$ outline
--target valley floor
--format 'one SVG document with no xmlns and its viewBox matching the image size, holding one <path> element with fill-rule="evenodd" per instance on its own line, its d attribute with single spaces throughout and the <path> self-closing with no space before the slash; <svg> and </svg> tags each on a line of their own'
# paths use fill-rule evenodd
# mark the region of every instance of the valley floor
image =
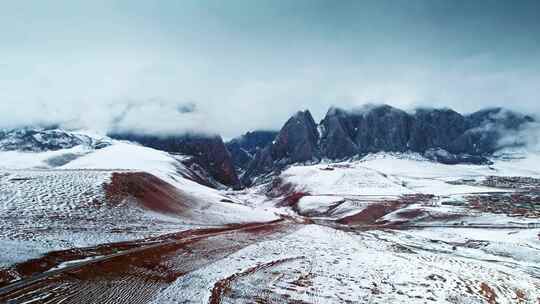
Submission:
<svg viewBox="0 0 540 304">
<path fill-rule="evenodd" d="M 113 244 L 107 249 L 90 248 L 82 249 L 88 256 L 0 288 L 0 300 L 9 303 L 199 303 L 536 303 L 540 294 L 540 247 L 531 242 L 538 232 L 527 229 L 445 228 L 403 230 L 385 229 L 367 230 L 314 224 L 301 219 L 285 219 L 265 224 L 249 224 L 229 227 L 187 231 L 142 241 Z M 63 258 L 73 259 L 75 254 L 67 252 Z"/>
</svg>

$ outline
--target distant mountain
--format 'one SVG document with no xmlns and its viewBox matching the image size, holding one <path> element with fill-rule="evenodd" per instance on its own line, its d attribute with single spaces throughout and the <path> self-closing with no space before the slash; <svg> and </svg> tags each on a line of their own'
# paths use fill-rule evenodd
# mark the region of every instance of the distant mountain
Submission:
<svg viewBox="0 0 540 304">
<path fill-rule="evenodd" d="M 70 132 L 62 129 L 54 128 L 44 128 L 24 127 L 26 128 L 4 129 L 0 129 L 0 151 L 14 151 L 35 152 L 52 151 L 71 148 L 76 146 L 83 145 L 96 149 L 104 147 L 110 144 L 105 138 L 98 138 L 79 132 Z"/>
<path fill-rule="evenodd" d="M 230 152 L 232 156 L 234 165 L 241 170 L 245 170 L 254 157 L 257 152 L 272 142 L 279 133 L 276 131 L 272 131 L 261 130 L 249 132 L 241 136 L 235 138 L 226 143 L 226 147 Z"/>
<path fill-rule="evenodd" d="M 166 136 L 148 135 L 125 133 L 108 134 L 111 138 L 133 141 L 145 146 L 173 153 L 180 153 L 186 155 L 191 156 L 192 165 L 196 165 L 202 167 L 214 179 L 219 183 L 236 189 L 241 188 L 241 184 L 235 169 L 231 155 L 227 149 L 221 137 L 212 135 L 191 135 L 191 134 L 172 136 Z"/>
<path fill-rule="evenodd" d="M 487 157 L 501 148 L 500 140 L 507 132 L 517 131 L 525 125 L 534 121 L 532 117 L 500 108 L 487 109 L 468 115 L 463 115 L 450 109 L 419 109 L 411 113 L 386 105 L 372 105 L 350 111 L 334 107 L 330 108 L 323 120 L 317 125 L 308 110 L 297 113 L 286 122 L 274 140 L 265 147 L 259 150 L 248 165 L 241 181 L 248 185 L 255 177 L 279 170 L 292 163 L 307 162 L 316 162 L 322 159 L 339 160 L 351 157 L 384 151 L 391 152 L 417 152 L 434 161 L 450 164 L 467 163 L 478 164 L 489 163 Z M 233 148 L 233 158 L 237 157 Z"/>
<path fill-rule="evenodd" d="M 500 108 L 487 109 L 467 115 L 463 115 L 450 109 L 419 109 L 411 113 L 386 105 L 371 105 L 349 111 L 335 107 L 330 108 L 320 123 L 316 123 L 309 110 L 299 111 L 288 120 L 279 131 L 252 131 L 225 143 L 219 135 L 189 135 L 165 136 L 124 133 L 111 134 L 107 137 L 93 136 L 89 133 L 68 131 L 57 128 L 36 128 L 0 129 L 0 151 L 40 152 L 67 149 L 77 146 L 99 149 L 111 145 L 111 138 L 133 141 L 148 147 L 182 155 L 182 163 L 187 166 L 207 184 L 217 187 L 227 186 L 237 189 L 250 185 L 257 177 L 277 173 L 291 164 L 319 162 L 324 159 L 341 160 L 379 152 L 416 152 L 433 161 L 448 164 L 487 164 L 492 154 L 509 145 L 518 145 L 516 133 L 536 119 L 532 117 Z M 59 165 L 79 156 L 82 152 L 52 160 L 54 165 Z"/>
</svg>

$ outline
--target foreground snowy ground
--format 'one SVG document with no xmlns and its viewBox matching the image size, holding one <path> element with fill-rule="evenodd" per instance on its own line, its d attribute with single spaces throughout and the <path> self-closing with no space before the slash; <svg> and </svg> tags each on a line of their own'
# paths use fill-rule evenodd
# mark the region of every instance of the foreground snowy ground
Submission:
<svg viewBox="0 0 540 304">
<path fill-rule="evenodd" d="M 8 285 L 0 288 L 0 301 L 63 303 L 96 302 L 119 303 L 533 303 L 540 302 L 540 240 L 538 179 L 540 171 L 533 166 L 539 158 L 536 154 L 509 160 L 497 160 L 490 166 L 455 165 L 451 166 L 430 162 L 416 155 L 376 154 L 355 161 L 290 167 L 269 183 L 241 191 L 219 191 L 201 185 L 185 177 L 192 173 L 178 161 L 181 157 L 128 143 L 115 141 L 100 150 L 81 147 L 42 153 L 0 152 L 0 156 L 7 159 L 0 174 L 0 270 L 4 267 Z M 533 177 L 513 188 L 503 183 L 496 187 L 485 182 L 488 176 L 510 176 Z M 47 266 L 41 266 L 41 257 L 57 250 L 69 250 Z M 28 264 L 44 271 L 23 276 Z M 96 245 L 120 242 L 103 249 Z M 38 258 L 35 263 L 25 264 L 26 260 Z"/>
<path fill-rule="evenodd" d="M 534 303 L 539 295 L 540 281 L 538 265 L 539 242 L 518 248 L 535 238 L 531 234 L 517 235 L 512 241 L 504 237 L 509 231 L 501 231 L 504 241 L 497 241 L 491 248 L 476 248 L 465 242 L 459 243 L 459 235 L 451 236 L 443 232 L 446 241 L 438 240 L 439 233 L 434 229 L 428 237 L 424 232 L 377 231 L 357 232 L 343 231 L 317 225 L 308 225 L 294 233 L 282 238 L 249 246 L 224 259 L 182 277 L 157 297 L 153 303 L 203 303 L 205 299 L 220 297 L 222 303 L 435 303 L 513 303 L 521 301 Z M 500 254 L 513 252 L 522 254 L 511 258 Z"/>
<path fill-rule="evenodd" d="M 538 181 L 533 179 L 533 189 L 486 187 L 482 182 L 489 176 L 519 176 L 538 177 L 540 172 L 530 165 L 536 157 L 497 161 L 491 166 L 458 165 L 452 166 L 430 162 L 414 155 L 397 155 L 380 153 L 357 161 L 292 167 L 280 174 L 277 187 L 284 195 L 265 199 L 256 195 L 269 190 L 263 187 L 242 193 L 241 197 L 263 204 L 289 205 L 294 211 L 310 218 L 319 225 L 309 225 L 284 238 L 251 246 L 222 261 L 181 278 L 154 302 L 173 302 L 187 298 L 189 303 L 198 303 L 200 298 L 216 298 L 216 289 L 224 303 L 249 303 L 251 298 L 264 303 L 538 303 L 540 299 L 540 234 Z M 198 288 L 193 292 L 186 287 L 193 284 Z M 215 288 L 224 283 L 227 288 Z"/>
</svg>

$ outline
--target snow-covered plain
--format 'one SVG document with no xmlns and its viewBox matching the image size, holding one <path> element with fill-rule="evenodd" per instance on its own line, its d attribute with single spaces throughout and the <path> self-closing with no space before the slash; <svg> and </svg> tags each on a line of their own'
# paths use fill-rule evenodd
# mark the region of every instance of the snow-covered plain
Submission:
<svg viewBox="0 0 540 304">
<path fill-rule="evenodd" d="M 479 179 L 489 175 L 513 176 L 521 173 L 521 169 L 512 167 L 511 163 L 500 161 L 494 166 L 459 165 L 447 165 L 426 160 L 414 155 L 403 155 L 388 153 L 380 153 L 367 156 L 361 160 L 338 163 L 310 165 L 306 166 L 293 166 L 284 171 L 280 177 L 286 182 L 292 183 L 302 190 L 314 195 L 334 194 L 341 195 L 386 195 L 391 196 L 420 193 L 424 194 L 445 195 L 465 193 L 477 193 L 498 191 L 497 189 L 475 186 L 449 184 L 446 182 L 466 178 Z M 540 167 L 537 173 L 540 174 Z M 502 169 L 493 169 L 498 167 Z"/>
<path fill-rule="evenodd" d="M 221 299 L 221 303 L 251 303 L 257 301 L 264 303 L 490 303 L 491 291 L 499 303 L 534 303 L 539 295 L 540 281 L 538 268 L 528 267 L 532 261 L 536 266 L 537 247 L 527 254 L 528 260 L 519 260 L 523 257 L 501 258 L 488 250 L 468 248 L 466 244 L 458 246 L 453 250 L 453 245 L 412 233 L 396 231 L 373 231 L 352 233 L 317 225 L 308 225 L 294 233 L 280 239 L 268 241 L 249 246 L 226 258 L 183 276 L 154 299 L 154 303 L 204 303 L 211 297 L 217 283 L 227 279 L 229 284 Z M 499 242 L 500 248 L 513 248 L 512 243 Z M 530 240 L 530 235 L 524 237 Z"/>
</svg>

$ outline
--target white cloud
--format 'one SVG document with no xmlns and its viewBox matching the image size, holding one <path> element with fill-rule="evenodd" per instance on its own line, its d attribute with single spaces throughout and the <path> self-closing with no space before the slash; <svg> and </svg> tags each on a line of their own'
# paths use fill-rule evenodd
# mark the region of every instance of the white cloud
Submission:
<svg viewBox="0 0 540 304">
<path fill-rule="evenodd" d="M 0 20 L 0 26 L 8 30 L 0 41 L 0 127 L 42 123 L 61 123 L 67 126 L 109 130 L 115 125 L 115 119 L 124 114 L 120 127 L 148 132 L 173 133 L 196 130 L 221 134 L 230 137 L 252 129 L 276 129 L 296 110 L 308 108 L 320 120 L 330 105 L 350 107 L 372 102 L 386 103 L 407 109 L 417 106 L 449 107 L 468 112 L 491 106 L 503 106 L 522 111 L 540 113 L 538 86 L 540 74 L 537 68 L 538 56 L 532 52 L 523 58 L 499 50 L 465 53 L 470 47 L 457 39 L 450 49 L 441 49 L 449 43 L 444 36 L 433 38 L 433 32 L 444 33 L 439 27 L 419 27 L 417 20 L 425 22 L 423 14 L 413 19 L 396 8 L 383 11 L 396 15 L 391 28 L 383 19 L 368 20 L 369 9 L 359 12 L 364 18 L 353 18 L 369 28 L 350 23 L 355 11 L 343 7 L 344 12 L 334 11 L 335 18 L 310 9 L 327 9 L 326 5 L 303 3 L 309 10 L 297 10 L 299 15 L 287 15 L 292 4 L 282 9 L 267 7 L 265 11 L 257 10 L 248 18 L 242 8 L 249 4 L 236 2 L 216 11 L 208 9 L 198 2 L 161 5 L 130 1 L 123 4 L 104 3 L 79 5 L 73 4 L 52 8 L 36 5 L 5 5 L 5 14 L 11 17 Z M 197 113 L 187 114 L 176 111 L 178 105 L 196 103 Z M 530 65 L 515 65 L 516 60 L 530 61 Z M 424 14 L 430 10 L 426 9 L 407 13 Z M 323 16 L 325 23 L 318 22 Z"/>
</svg>

